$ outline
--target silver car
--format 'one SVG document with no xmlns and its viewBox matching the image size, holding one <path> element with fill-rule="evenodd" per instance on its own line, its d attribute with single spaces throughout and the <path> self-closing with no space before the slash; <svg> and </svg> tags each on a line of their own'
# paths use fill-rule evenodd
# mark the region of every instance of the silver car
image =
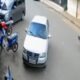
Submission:
<svg viewBox="0 0 80 80">
<path fill-rule="evenodd" d="M 0 19 L 6 21 L 12 20 L 11 19 L 15 22 L 19 20 L 24 18 L 25 14 L 25 0 L 0 0 Z"/>
</svg>

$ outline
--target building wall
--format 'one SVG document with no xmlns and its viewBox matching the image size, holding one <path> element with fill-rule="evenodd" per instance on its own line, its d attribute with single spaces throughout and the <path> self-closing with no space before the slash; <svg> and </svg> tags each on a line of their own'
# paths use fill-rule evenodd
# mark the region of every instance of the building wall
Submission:
<svg viewBox="0 0 80 80">
<path fill-rule="evenodd" d="M 67 5 L 67 0 L 50 0 L 58 4 L 63 7 L 65 6 L 63 5 Z"/>
<path fill-rule="evenodd" d="M 76 12 L 77 14 L 77 0 L 68 0 L 67 9 L 68 9 L 67 12 L 72 15 L 72 16 L 77 17 L 76 14 L 77 16 Z"/>
<path fill-rule="evenodd" d="M 80 19 L 80 0 L 78 0 L 78 9 L 77 18 Z"/>
<path fill-rule="evenodd" d="M 50 0 L 52 1 L 60 5 L 61 5 L 61 1 L 63 0 Z"/>
</svg>

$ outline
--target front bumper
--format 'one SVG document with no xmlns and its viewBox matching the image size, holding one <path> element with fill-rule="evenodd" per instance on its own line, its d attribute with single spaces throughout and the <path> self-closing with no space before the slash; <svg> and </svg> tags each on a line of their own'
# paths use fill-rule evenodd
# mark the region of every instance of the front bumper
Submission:
<svg viewBox="0 0 80 80">
<path fill-rule="evenodd" d="M 24 64 L 25 64 L 31 67 L 45 67 L 46 65 L 46 63 L 38 64 L 33 64 L 28 62 L 30 61 L 27 61 L 24 57 L 23 60 Z"/>
<path fill-rule="evenodd" d="M 27 56 L 23 54 L 22 56 L 23 60 L 24 63 L 30 66 L 35 67 L 45 67 L 46 65 L 46 61 L 47 59 L 46 58 L 40 59 L 39 57 L 37 63 L 33 64 L 35 63 L 30 63 L 28 59 L 27 60 Z"/>
</svg>

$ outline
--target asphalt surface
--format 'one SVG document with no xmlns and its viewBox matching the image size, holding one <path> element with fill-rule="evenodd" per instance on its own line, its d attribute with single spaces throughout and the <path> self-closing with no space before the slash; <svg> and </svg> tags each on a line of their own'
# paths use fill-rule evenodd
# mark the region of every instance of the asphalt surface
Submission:
<svg viewBox="0 0 80 80">
<path fill-rule="evenodd" d="M 7 66 L 10 66 L 12 73 L 14 77 L 14 80 L 80 80 L 80 43 L 77 38 L 79 32 L 74 28 L 76 26 L 70 23 L 63 17 L 58 13 L 53 10 L 40 2 L 35 1 L 31 0 L 26 0 L 26 16 L 24 21 L 17 22 L 14 26 L 13 28 L 13 32 L 18 32 L 19 37 L 18 42 L 19 40 L 19 48 L 17 52 L 15 53 L 11 52 L 13 51 L 6 52 L 4 49 L 0 57 L 0 80 L 4 80 L 3 78 L 7 69 Z M 35 15 L 39 15 L 46 16 L 48 18 L 49 22 L 50 33 L 52 36 L 49 41 L 49 47 L 48 54 L 47 67 L 45 69 L 35 68 L 31 68 L 23 65 L 22 56 L 23 45 L 26 33 L 25 32 L 25 28 L 28 27 L 29 24 L 32 19 Z M 37 45 L 36 42 L 35 44 Z"/>
</svg>

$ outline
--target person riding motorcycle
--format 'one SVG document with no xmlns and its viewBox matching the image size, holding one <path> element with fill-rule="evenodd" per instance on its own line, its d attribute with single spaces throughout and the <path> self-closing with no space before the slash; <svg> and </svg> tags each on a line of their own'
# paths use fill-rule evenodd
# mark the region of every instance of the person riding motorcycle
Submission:
<svg viewBox="0 0 80 80">
<path fill-rule="evenodd" d="M 7 26 L 6 26 L 4 21 L 1 22 L 0 20 L 0 30 L 1 34 L 5 36 L 6 34 Z"/>
</svg>

